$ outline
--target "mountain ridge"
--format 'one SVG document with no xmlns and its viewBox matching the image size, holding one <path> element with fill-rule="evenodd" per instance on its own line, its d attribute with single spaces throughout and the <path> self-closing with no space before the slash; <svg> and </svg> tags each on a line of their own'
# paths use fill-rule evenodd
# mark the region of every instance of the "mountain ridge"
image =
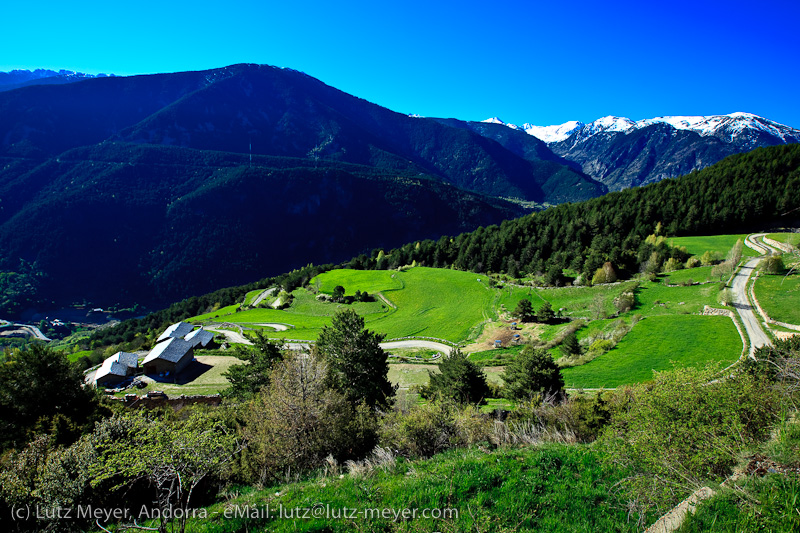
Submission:
<svg viewBox="0 0 800 533">
<path fill-rule="evenodd" d="M 738 112 L 725 115 L 693 116 L 666 116 L 634 121 L 624 117 L 606 116 L 587 124 L 575 120 L 559 125 L 541 127 L 526 124 L 522 127 L 508 126 L 515 131 L 523 131 L 545 142 L 552 151 L 613 191 L 680 176 L 706 167 L 736 153 L 747 152 L 755 148 L 800 142 L 800 130 L 749 113 Z M 498 118 L 487 119 L 495 124 L 502 123 Z"/>
</svg>

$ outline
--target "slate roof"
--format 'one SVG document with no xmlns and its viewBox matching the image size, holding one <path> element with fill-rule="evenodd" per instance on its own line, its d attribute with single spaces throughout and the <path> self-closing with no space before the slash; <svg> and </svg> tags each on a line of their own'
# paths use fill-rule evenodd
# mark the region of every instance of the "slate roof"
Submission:
<svg viewBox="0 0 800 533">
<path fill-rule="evenodd" d="M 193 347 L 201 346 L 204 347 L 208 345 L 208 343 L 212 341 L 214 337 L 214 333 L 204 329 L 202 326 L 200 329 L 193 331 L 185 336 L 184 340 L 191 343 Z"/>
<path fill-rule="evenodd" d="M 95 381 L 103 377 L 110 375 L 121 378 L 128 376 L 129 370 L 138 366 L 138 358 L 136 354 L 124 352 L 118 352 L 105 360 L 95 373 Z"/>
<path fill-rule="evenodd" d="M 193 330 L 194 326 L 192 324 L 184 322 L 179 322 L 170 326 L 158 337 L 157 342 L 159 343 L 169 338 L 182 338 Z"/>
<path fill-rule="evenodd" d="M 160 359 L 176 363 L 191 349 L 193 348 L 193 344 L 182 339 L 173 337 L 164 342 L 159 342 L 148 354 L 145 358 L 142 364 L 146 364 L 153 360 Z"/>
</svg>

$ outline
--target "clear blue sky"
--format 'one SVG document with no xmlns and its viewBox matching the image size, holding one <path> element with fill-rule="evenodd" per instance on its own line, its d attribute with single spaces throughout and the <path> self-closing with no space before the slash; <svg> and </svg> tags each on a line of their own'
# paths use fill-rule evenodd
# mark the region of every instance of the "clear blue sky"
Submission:
<svg viewBox="0 0 800 533">
<path fill-rule="evenodd" d="M 591 121 L 605 115 L 626 116 L 635 120 L 663 115 L 704 115 L 746 111 L 800 128 L 800 0 L 650 1 L 429 0 L 359 1 L 224 1 L 144 0 L 136 2 L 45 0 L 41 2 L 6 2 L 2 9 L 3 27 L 0 33 L 0 70 L 46 68 L 124 75 L 206 69 L 244 62 L 269 64 L 303 71 L 330 85 L 399 112 L 479 121 L 495 115 L 508 122 L 547 125 L 573 120 Z"/>
</svg>

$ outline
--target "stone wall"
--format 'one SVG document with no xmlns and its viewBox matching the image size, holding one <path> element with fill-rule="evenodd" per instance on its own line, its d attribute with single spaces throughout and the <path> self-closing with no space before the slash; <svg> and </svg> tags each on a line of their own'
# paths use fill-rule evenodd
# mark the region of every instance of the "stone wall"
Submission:
<svg viewBox="0 0 800 533">
<path fill-rule="evenodd" d="M 140 396 L 134 394 L 118 400 L 123 402 L 124 405 L 131 408 L 146 408 L 151 409 L 161 407 L 171 407 L 175 412 L 192 405 L 204 405 L 217 406 L 221 403 L 222 399 L 219 394 L 213 395 L 195 395 L 189 396 L 183 395 L 175 397 L 161 396 L 152 397 Z"/>
</svg>

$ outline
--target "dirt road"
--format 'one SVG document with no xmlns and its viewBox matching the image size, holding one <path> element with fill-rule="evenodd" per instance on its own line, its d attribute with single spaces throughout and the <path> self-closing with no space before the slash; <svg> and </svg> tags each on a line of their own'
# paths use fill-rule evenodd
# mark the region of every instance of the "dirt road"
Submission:
<svg viewBox="0 0 800 533">
<path fill-rule="evenodd" d="M 751 358 L 757 348 L 771 344 L 770 337 L 766 334 L 761 326 L 760 320 L 747 298 L 747 288 L 751 275 L 762 258 L 751 258 L 737 272 L 731 284 L 734 300 L 733 304 L 741 318 L 750 341 L 750 354 Z M 766 234 L 752 234 L 746 238 L 748 247 L 767 255 L 776 250 L 758 240 Z"/>
</svg>

